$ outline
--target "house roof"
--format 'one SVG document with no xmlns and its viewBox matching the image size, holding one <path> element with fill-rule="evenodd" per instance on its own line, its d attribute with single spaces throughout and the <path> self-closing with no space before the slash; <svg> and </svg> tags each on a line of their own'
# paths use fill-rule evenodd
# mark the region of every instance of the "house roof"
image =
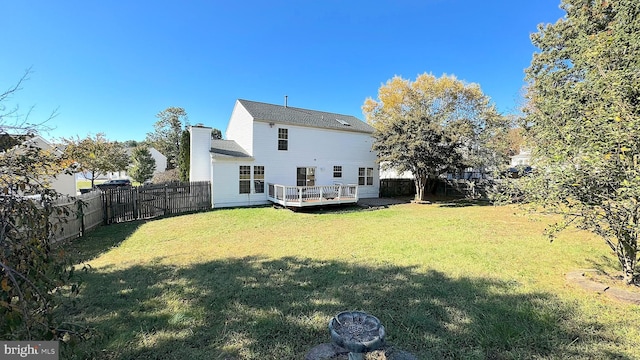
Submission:
<svg viewBox="0 0 640 360">
<path fill-rule="evenodd" d="M 12 134 L 2 133 L 0 136 L 0 151 L 5 151 L 18 145 L 22 144 L 30 146 L 34 146 L 40 149 L 45 150 L 50 150 L 59 155 L 61 155 L 65 147 L 64 145 L 54 145 L 45 139 L 41 136 L 36 134 Z"/>
<path fill-rule="evenodd" d="M 211 152 L 214 157 L 219 158 L 251 158 L 251 156 L 239 145 L 233 140 L 211 140 Z"/>
<path fill-rule="evenodd" d="M 354 116 L 318 111 L 287 106 L 277 105 L 239 99 L 238 102 L 248 111 L 255 121 L 266 122 L 271 122 L 281 124 L 287 124 L 320 128 L 355 132 L 374 133 L 374 128 Z"/>
</svg>

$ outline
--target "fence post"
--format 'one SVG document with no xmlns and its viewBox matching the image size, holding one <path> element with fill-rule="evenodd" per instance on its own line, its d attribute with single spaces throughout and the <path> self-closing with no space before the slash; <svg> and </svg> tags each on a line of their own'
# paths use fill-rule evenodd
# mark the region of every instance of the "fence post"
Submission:
<svg viewBox="0 0 640 360">
<path fill-rule="evenodd" d="M 138 187 L 134 187 L 133 190 L 134 190 L 132 194 L 133 200 L 132 198 L 133 204 L 133 215 L 135 220 L 139 219 L 138 207 L 138 203 L 139 199 L 138 198 L 139 194 Z"/>
<path fill-rule="evenodd" d="M 168 210 L 169 206 L 168 201 L 168 184 L 165 184 L 164 189 L 164 215 L 167 215 Z"/>
<path fill-rule="evenodd" d="M 80 219 L 80 236 L 83 236 L 85 232 L 85 223 L 83 207 L 83 201 L 79 199 L 76 199 L 75 201 L 77 208 L 76 216 Z"/>
</svg>

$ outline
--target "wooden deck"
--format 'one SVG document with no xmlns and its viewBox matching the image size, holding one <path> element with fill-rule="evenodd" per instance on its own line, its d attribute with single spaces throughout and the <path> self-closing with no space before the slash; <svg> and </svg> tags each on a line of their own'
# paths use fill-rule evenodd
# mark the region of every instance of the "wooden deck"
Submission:
<svg viewBox="0 0 640 360">
<path fill-rule="evenodd" d="M 353 204 L 358 202 L 358 185 L 335 185 L 313 186 L 288 186 L 268 183 L 268 200 L 274 203 L 287 207 L 305 207 L 326 205 L 347 204 Z"/>
</svg>

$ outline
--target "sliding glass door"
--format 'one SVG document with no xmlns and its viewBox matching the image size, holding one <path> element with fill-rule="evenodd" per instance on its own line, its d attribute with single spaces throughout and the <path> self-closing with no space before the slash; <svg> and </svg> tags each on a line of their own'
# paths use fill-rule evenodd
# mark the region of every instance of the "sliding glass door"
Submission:
<svg viewBox="0 0 640 360">
<path fill-rule="evenodd" d="M 316 167 L 297 167 L 297 186 L 315 186 L 315 175 Z"/>
</svg>

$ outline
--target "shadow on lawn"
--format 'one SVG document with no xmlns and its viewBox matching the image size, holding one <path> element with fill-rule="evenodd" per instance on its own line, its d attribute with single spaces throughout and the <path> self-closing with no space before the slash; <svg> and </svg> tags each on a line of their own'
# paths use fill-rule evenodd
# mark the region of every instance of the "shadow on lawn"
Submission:
<svg viewBox="0 0 640 360">
<path fill-rule="evenodd" d="M 596 325 L 577 322 L 576 310 L 548 293 L 518 293 L 519 283 L 477 278 L 452 279 L 436 271 L 422 273 L 411 267 L 367 267 L 342 262 L 289 258 L 274 260 L 244 258 L 210 262 L 183 268 L 161 265 L 137 266 L 124 270 L 90 271 L 85 277 L 76 318 L 85 319 L 101 334 L 87 343 L 81 344 L 77 354 L 63 353 L 61 358 L 142 359 L 301 359 L 313 346 L 330 341 L 326 324 L 332 316 L 343 310 L 364 310 L 379 317 L 387 329 L 389 343 L 415 354 L 420 358 L 461 358 L 482 359 L 596 357 L 625 359 L 625 355 L 596 349 L 594 344 L 615 344 Z"/>
<path fill-rule="evenodd" d="M 55 245 L 64 247 L 66 253 L 72 263 L 78 264 L 86 262 L 97 257 L 101 254 L 119 245 L 137 230 L 146 221 L 137 221 L 111 225 L 101 226 L 82 237 L 74 240 Z"/>
</svg>

